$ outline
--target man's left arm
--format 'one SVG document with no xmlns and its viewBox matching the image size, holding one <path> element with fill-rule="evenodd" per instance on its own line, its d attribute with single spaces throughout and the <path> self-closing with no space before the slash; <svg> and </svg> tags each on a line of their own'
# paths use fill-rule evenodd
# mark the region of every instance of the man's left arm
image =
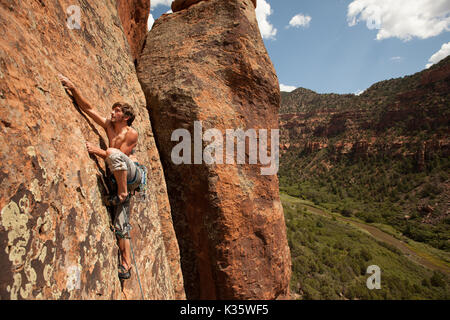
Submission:
<svg viewBox="0 0 450 320">
<path fill-rule="evenodd" d="M 89 142 L 86 142 L 86 146 L 89 153 L 90 154 L 94 154 L 104 159 L 107 157 L 106 150 L 104 150 L 96 146 Z"/>
</svg>

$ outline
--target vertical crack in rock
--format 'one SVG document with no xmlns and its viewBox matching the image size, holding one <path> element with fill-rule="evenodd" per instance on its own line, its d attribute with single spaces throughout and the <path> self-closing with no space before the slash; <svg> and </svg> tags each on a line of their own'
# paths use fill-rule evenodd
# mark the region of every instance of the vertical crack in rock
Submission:
<svg viewBox="0 0 450 320">
<path fill-rule="evenodd" d="M 147 32 L 147 23 L 150 12 L 150 0 L 117 0 L 117 11 L 123 26 L 124 32 L 129 44 L 133 61 L 136 63 L 143 46 Z"/>
</svg>

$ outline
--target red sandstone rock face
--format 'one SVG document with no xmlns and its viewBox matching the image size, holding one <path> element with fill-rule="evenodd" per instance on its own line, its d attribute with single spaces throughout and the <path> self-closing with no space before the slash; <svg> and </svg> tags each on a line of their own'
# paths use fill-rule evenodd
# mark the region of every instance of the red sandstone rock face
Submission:
<svg viewBox="0 0 450 320">
<path fill-rule="evenodd" d="M 80 29 L 68 29 L 66 9 L 70 2 L 46 1 L 1 1 L 0 6 L 0 142 L 2 149 L 0 156 L 0 262 L 2 269 L 0 276 L 0 299 L 141 299 L 134 267 L 132 278 L 122 288 L 117 275 L 118 251 L 114 234 L 110 230 L 110 216 L 101 200 L 104 189 L 101 178 L 106 168 L 102 160 L 90 157 L 85 146 L 86 140 L 106 148 L 106 136 L 102 129 L 78 110 L 64 90 L 57 77 L 60 72 L 70 77 L 87 99 L 104 115 L 109 115 L 113 103 L 119 99 L 133 104 L 138 114 L 133 125 L 140 135 L 136 154 L 139 160 L 149 168 L 148 200 L 136 202 L 131 216 L 133 245 L 146 299 L 171 299 L 184 297 L 177 245 L 171 219 L 165 181 L 154 140 L 144 97 L 130 57 L 114 1 L 82 1 L 80 8 Z"/>
<path fill-rule="evenodd" d="M 335 144 L 329 143 L 329 147 L 338 154 L 351 154 L 364 157 L 371 154 L 383 154 L 403 156 L 409 148 L 418 142 L 417 135 L 419 131 L 424 130 L 429 131 L 433 138 L 429 141 L 445 141 L 441 143 L 435 143 L 424 151 L 417 154 L 418 168 L 423 168 L 426 156 L 439 151 L 444 155 L 448 154 L 447 136 L 442 134 L 445 130 L 435 130 L 439 128 L 445 128 L 449 120 L 447 112 L 450 87 L 450 56 L 426 70 L 402 79 L 394 79 L 377 83 L 367 90 L 360 96 L 350 95 L 318 94 L 310 90 L 300 88 L 290 93 L 283 93 L 282 113 L 280 117 L 280 138 L 283 144 L 290 144 L 290 150 L 298 143 L 306 152 L 314 152 L 307 143 L 320 142 L 326 142 L 337 137 L 340 141 Z M 405 128 L 401 135 L 394 132 L 400 128 Z"/>
<path fill-rule="evenodd" d="M 448 84 L 450 76 L 450 64 L 448 64 L 441 67 L 434 66 L 430 68 L 432 70 L 428 70 L 424 72 L 422 76 L 421 83 L 424 87 L 430 85 L 434 86 L 434 90 L 440 90 L 441 88 L 447 92 L 448 92 Z M 443 80 L 447 80 L 447 86 L 439 86 L 435 84 Z"/>
<path fill-rule="evenodd" d="M 286 113 L 280 115 L 280 139 L 284 147 L 283 154 L 297 146 L 311 154 L 323 148 L 318 145 L 324 145 L 331 150 L 332 160 L 342 155 L 349 155 L 359 158 L 365 158 L 370 155 L 392 155 L 401 158 L 413 156 L 416 160 L 418 170 L 424 170 L 427 158 L 436 153 L 440 153 L 444 156 L 449 154 L 448 136 L 442 135 L 443 130 L 436 130 L 436 128 L 445 128 L 449 119 L 445 111 L 448 104 L 448 92 L 450 92 L 450 57 L 429 69 L 403 79 L 396 79 L 377 83 L 360 96 L 349 95 L 317 94 L 310 90 L 300 88 L 291 93 L 284 93 L 282 110 Z M 421 130 L 429 131 L 432 139 L 420 142 L 424 145 L 417 151 L 411 152 L 407 150 L 416 150 L 415 145 L 420 141 L 416 134 Z M 395 132 L 401 127 L 405 128 L 401 135 Z M 340 137 L 333 144 L 328 141 Z M 300 112 L 293 113 L 297 108 Z"/>
<path fill-rule="evenodd" d="M 129 44 L 133 61 L 138 58 L 143 46 L 147 32 L 147 23 L 150 11 L 150 0 L 117 0 L 117 8 L 120 19 Z"/>
<path fill-rule="evenodd" d="M 172 3 L 171 8 L 173 12 L 181 11 L 181 10 L 189 8 L 192 5 L 202 1 L 208 1 L 206 0 L 174 0 Z M 253 2 L 255 9 L 257 5 L 257 0 L 252 0 L 252 4 Z"/>
<path fill-rule="evenodd" d="M 288 291 L 291 263 L 282 206 L 279 197 L 277 175 L 263 176 L 260 171 L 262 164 L 249 164 L 248 157 L 245 164 L 174 164 L 171 159 L 172 148 L 179 143 L 170 141 L 174 129 L 186 128 L 193 136 L 194 121 L 202 121 L 203 131 L 214 127 L 224 135 L 226 129 L 277 129 L 280 98 L 278 80 L 261 38 L 256 19 L 254 6 L 250 0 L 211 0 L 200 2 L 186 10 L 163 16 L 157 20 L 147 38 L 145 47 L 138 63 L 138 75 L 145 92 L 156 138 L 165 170 L 175 226 L 180 247 L 187 298 L 214 299 L 273 299 L 283 297 Z"/>
</svg>

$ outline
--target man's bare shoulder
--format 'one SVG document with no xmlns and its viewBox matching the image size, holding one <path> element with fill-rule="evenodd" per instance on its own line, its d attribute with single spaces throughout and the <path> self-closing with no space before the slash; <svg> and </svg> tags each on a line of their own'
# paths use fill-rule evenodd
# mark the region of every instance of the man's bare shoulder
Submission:
<svg viewBox="0 0 450 320">
<path fill-rule="evenodd" d="M 135 128 L 129 127 L 129 129 L 127 133 L 127 135 L 132 136 L 138 137 L 138 133 L 137 130 L 133 129 Z"/>
<path fill-rule="evenodd" d="M 106 119 L 104 129 L 108 135 L 108 137 L 110 133 L 114 131 L 114 127 L 112 121 L 110 119 Z"/>
<path fill-rule="evenodd" d="M 111 120 L 112 119 L 106 119 L 105 122 L 105 130 L 106 128 L 110 129 L 108 128 L 113 128 L 113 124 Z"/>
<path fill-rule="evenodd" d="M 138 139 L 139 134 L 138 133 L 134 128 L 130 127 L 129 128 L 126 135 L 127 140 L 132 141 L 137 141 Z"/>
</svg>

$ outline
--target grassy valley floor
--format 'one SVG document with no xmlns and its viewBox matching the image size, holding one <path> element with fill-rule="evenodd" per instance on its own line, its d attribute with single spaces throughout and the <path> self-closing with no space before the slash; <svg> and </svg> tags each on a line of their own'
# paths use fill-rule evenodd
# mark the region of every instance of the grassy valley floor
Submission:
<svg viewBox="0 0 450 320">
<path fill-rule="evenodd" d="M 354 218 L 349 219 L 333 213 L 310 202 L 281 193 L 286 220 L 289 244 L 291 250 L 293 274 L 291 280 L 291 289 L 299 299 L 450 299 L 450 255 L 446 252 L 403 238 L 392 227 L 379 225 L 370 225 Z M 381 270 L 381 289 L 368 290 L 366 283 L 371 274 L 366 274 L 367 268 L 372 265 L 377 265 Z"/>
</svg>

